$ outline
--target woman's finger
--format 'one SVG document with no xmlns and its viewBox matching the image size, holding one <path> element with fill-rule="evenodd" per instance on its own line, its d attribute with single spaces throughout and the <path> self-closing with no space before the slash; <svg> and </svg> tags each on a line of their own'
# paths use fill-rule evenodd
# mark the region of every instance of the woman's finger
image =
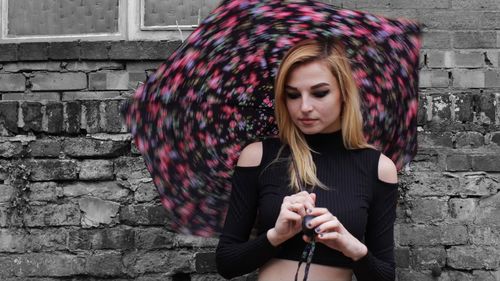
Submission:
<svg viewBox="0 0 500 281">
<path fill-rule="evenodd" d="M 340 234 L 338 232 L 332 231 L 334 232 L 329 232 L 321 233 L 317 235 L 317 239 L 319 242 L 329 240 L 338 240 L 340 238 Z"/>
<path fill-rule="evenodd" d="M 314 230 L 315 230 L 315 232 L 319 234 L 319 233 L 336 232 L 341 232 L 341 225 L 339 221 L 335 219 L 334 220 L 330 220 L 316 226 Z"/>
</svg>

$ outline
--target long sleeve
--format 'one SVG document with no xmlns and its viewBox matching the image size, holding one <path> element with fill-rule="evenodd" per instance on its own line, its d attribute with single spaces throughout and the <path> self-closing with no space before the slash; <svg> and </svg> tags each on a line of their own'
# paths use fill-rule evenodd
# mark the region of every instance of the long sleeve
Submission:
<svg viewBox="0 0 500 281">
<path fill-rule="evenodd" d="M 237 166 L 233 175 L 232 182 L 232 189 L 230 199 L 229 207 L 224 227 L 220 237 L 216 252 L 216 262 L 218 273 L 225 278 L 229 279 L 238 276 L 251 272 L 257 269 L 273 257 L 278 248 L 274 247 L 269 241 L 265 232 L 252 240 L 248 240 L 256 218 L 258 203 L 258 191 L 257 184 L 260 171 L 260 167 L 241 167 Z"/>
<path fill-rule="evenodd" d="M 354 263 L 353 271 L 358 281 L 395 281 L 394 241 L 394 224 L 396 216 L 396 207 L 398 195 L 398 185 L 385 182 L 378 180 L 378 184 L 375 186 L 372 204 L 369 209 L 365 241 L 368 251 L 367 255 Z"/>
</svg>

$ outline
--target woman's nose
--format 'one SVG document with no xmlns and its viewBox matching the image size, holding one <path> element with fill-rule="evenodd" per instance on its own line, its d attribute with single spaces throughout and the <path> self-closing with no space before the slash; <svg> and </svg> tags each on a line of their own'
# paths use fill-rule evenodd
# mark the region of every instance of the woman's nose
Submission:
<svg viewBox="0 0 500 281">
<path fill-rule="evenodd" d="M 301 110 L 304 112 L 307 112 L 312 110 L 312 106 L 310 102 L 307 98 L 302 98 L 301 106 Z"/>
</svg>

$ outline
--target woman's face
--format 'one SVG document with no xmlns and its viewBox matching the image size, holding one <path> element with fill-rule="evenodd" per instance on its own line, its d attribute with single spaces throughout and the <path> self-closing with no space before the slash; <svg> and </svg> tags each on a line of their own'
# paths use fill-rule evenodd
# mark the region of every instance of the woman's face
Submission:
<svg viewBox="0 0 500 281">
<path fill-rule="evenodd" d="M 294 124 L 305 134 L 330 133 L 339 130 L 341 127 L 340 116 L 342 104 L 342 99 L 337 79 L 333 76 L 331 72 L 324 63 L 318 61 L 315 61 L 296 67 L 289 75 L 285 85 L 285 95 L 287 108 L 290 116 Z"/>
</svg>

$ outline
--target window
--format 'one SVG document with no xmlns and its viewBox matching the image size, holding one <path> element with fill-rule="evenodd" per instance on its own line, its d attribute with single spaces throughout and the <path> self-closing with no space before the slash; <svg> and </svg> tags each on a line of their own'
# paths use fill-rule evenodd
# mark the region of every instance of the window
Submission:
<svg viewBox="0 0 500 281">
<path fill-rule="evenodd" d="M 199 23 L 221 0 L 0 0 L 0 11 L 1 15 L 0 26 L 0 43 L 19 42 L 93 40 L 163 40 L 184 39 Z"/>
</svg>

